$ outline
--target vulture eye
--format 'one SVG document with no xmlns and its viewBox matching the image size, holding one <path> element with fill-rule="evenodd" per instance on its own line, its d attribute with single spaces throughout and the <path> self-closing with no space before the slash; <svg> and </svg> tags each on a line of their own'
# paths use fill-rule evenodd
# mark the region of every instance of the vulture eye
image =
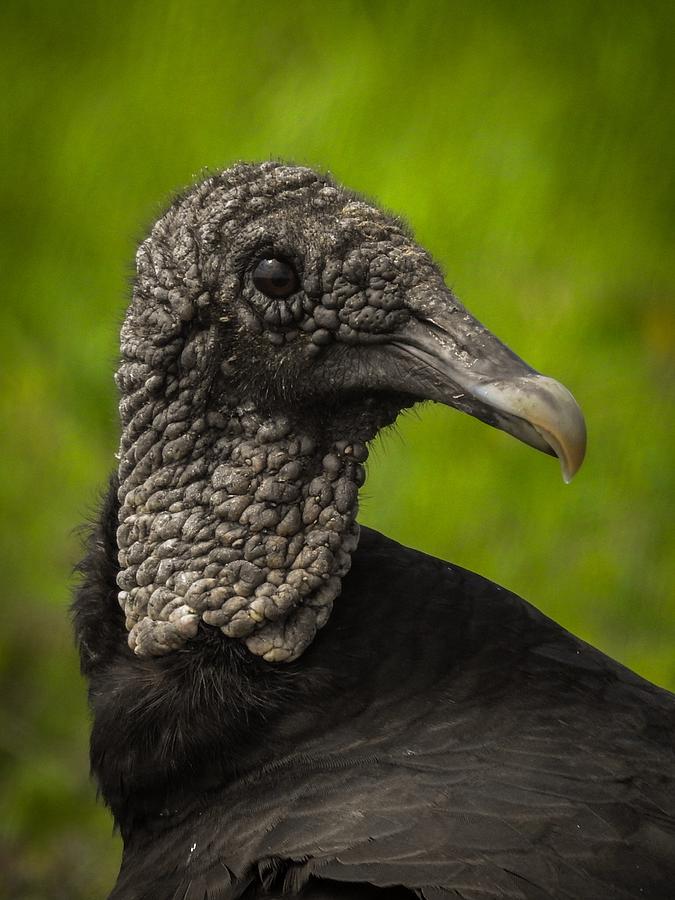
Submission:
<svg viewBox="0 0 675 900">
<path fill-rule="evenodd" d="M 253 282 L 256 288 L 268 297 L 283 299 L 296 292 L 299 286 L 299 280 L 295 269 L 287 262 L 281 259 L 273 258 L 267 258 L 259 261 L 253 273 Z"/>
</svg>

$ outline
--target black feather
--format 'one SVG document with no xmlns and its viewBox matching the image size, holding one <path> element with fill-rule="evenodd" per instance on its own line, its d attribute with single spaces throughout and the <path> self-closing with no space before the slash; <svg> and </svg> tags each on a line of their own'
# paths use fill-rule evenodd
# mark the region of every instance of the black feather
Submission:
<svg viewBox="0 0 675 900">
<path fill-rule="evenodd" d="M 561 629 L 523 601 L 475 575 L 404 548 L 366 528 L 331 622 L 298 663 L 269 668 L 237 645 L 205 633 L 188 649 L 156 661 L 137 660 L 125 646 L 114 590 L 114 565 L 101 565 L 113 548 L 115 502 L 110 498 L 82 569 L 85 578 L 74 606 L 85 670 L 90 676 L 93 711 L 92 768 L 122 830 L 126 847 L 116 898 L 157 898 L 204 888 L 204 898 L 254 896 L 265 886 L 298 889 L 313 875 L 333 881 L 416 888 L 426 897 L 669 897 L 675 871 L 673 732 L 675 717 L 672 698 Z"/>
</svg>

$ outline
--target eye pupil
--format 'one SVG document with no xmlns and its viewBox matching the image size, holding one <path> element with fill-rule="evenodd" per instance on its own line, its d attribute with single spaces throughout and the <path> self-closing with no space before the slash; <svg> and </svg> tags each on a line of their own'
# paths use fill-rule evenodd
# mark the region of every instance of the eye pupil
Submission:
<svg viewBox="0 0 675 900">
<path fill-rule="evenodd" d="M 253 273 L 253 282 L 256 288 L 268 297 L 277 298 L 285 298 L 297 291 L 299 286 L 299 281 L 296 271 L 288 262 L 275 258 L 267 258 L 259 261 Z"/>
</svg>

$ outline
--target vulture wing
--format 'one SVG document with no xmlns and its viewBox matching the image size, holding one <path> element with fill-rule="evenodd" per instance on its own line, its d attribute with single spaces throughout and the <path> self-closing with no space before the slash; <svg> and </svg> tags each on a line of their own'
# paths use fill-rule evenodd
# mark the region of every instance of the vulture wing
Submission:
<svg viewBox="0 0 675 900">
<path fill-rule="evenodd" d="M 517 597 L 475 575 L 412 551 L 366 529 L 332 621 L 304 657 L 304 667 L 350 670 L 354 677 L 348 695 L 319 696 L 294 745 L 272 763 L 247 771 L 223 789 L 167 817 L 165 825 L 137 831 L 127 843 L 121 877 L 112 899 L 169 897 L 180 900 L 297 895 L 316 898 L 396 897 L 537 900 L 672 897 L 675 883 L 675 817 L 673 736 L 675 732 L 675 705 L 672 698 L 563 630 Z"/>
</svg>

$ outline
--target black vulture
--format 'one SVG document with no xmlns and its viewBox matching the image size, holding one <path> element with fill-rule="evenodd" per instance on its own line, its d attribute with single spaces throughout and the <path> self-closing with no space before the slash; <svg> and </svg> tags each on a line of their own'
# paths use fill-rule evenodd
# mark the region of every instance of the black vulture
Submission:
<svg viewBox="0 0 675 900">
<path fill-rule="evenodd" d="M 446 403 L 559 458 L 567 480 L 583 461 L 584 419 L 568 390 L 529 367 L 471 316 L 446 286 L 439 268 L 399 220 L 309 168 L 269 162 L 235 165 L 179 195 L 139 247 L 133 295 L 121 332 L 119 464 L 90 540 L 73 611 L 82 667 L 90 685 L 92 770 L 124 840 L 124 855 L 113 900 L 225 900 L 231 898 L 506 898 L 590 900 L 675 897 L 674 698 L 565 631 L 520 598 L 468 571 L 405 547 L 355 522 L 369 441 L 405 408 L 425 399 Z"/>
</svg>

